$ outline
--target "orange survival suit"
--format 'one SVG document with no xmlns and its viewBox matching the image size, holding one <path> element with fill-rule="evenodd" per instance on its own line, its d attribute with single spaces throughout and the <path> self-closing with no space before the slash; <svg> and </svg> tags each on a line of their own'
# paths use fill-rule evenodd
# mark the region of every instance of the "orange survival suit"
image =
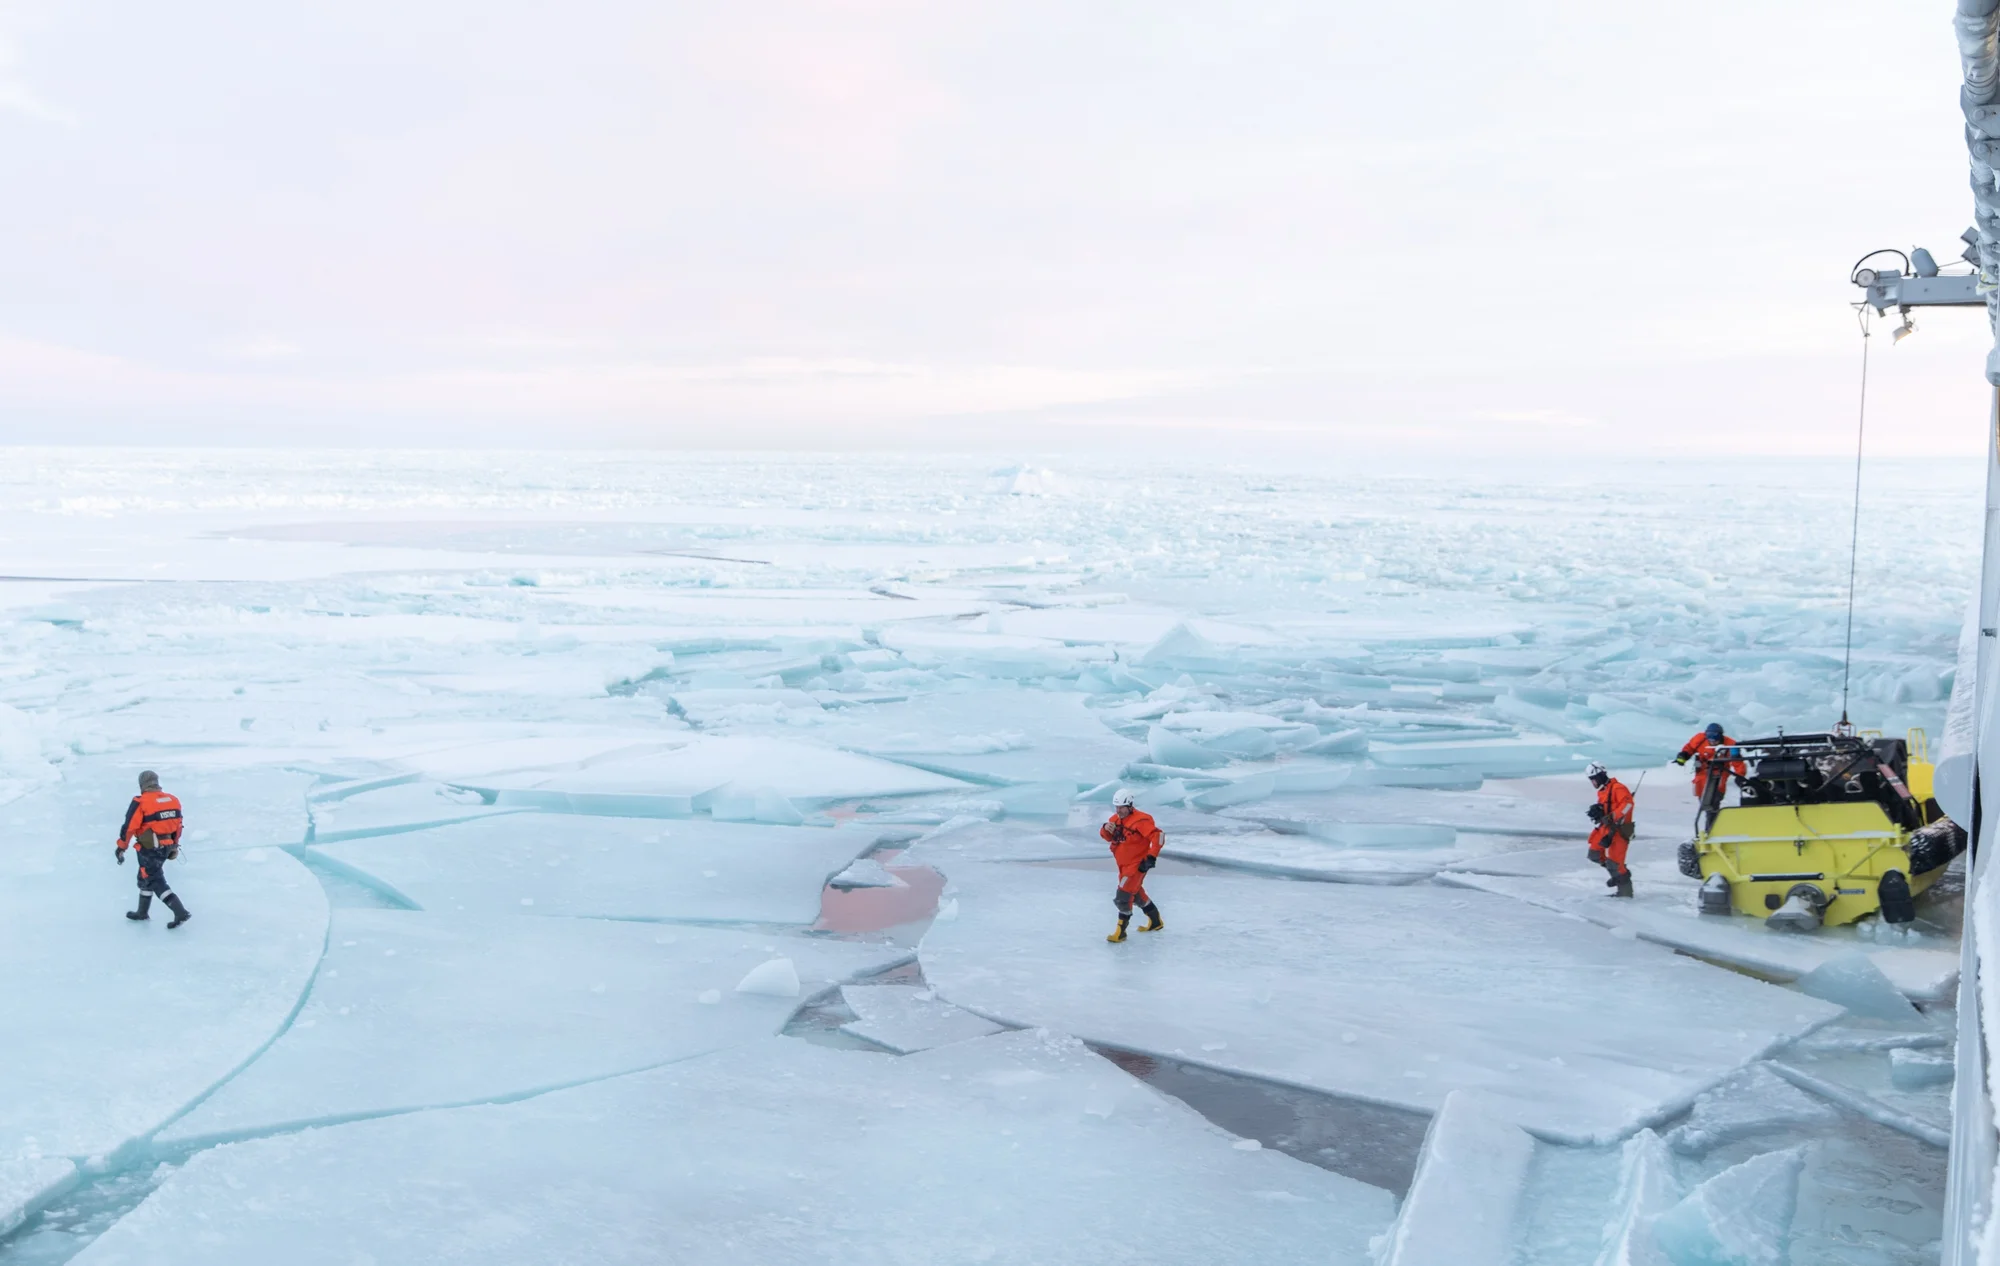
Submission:
<svg viewBox="0 0 2000 1266">
<path fill-rule="evenodd" d="M 1158 909 L 1144 889 L 1144 874 L 1152 868 L 1164 844 L 1164 837 L 1152 815 L 1135 807 L 1120 806 L 1100 829 L 1100 836 L 1107 841 L 1120 870 L 1114 901 L 1118 914 L 1118 926 L 1109 939 L 1121 941 L 1135 904 L 1147 914 L 1149 921 L 1142 931 L 1158 931 L 1163 925 Z"/>
</svg>

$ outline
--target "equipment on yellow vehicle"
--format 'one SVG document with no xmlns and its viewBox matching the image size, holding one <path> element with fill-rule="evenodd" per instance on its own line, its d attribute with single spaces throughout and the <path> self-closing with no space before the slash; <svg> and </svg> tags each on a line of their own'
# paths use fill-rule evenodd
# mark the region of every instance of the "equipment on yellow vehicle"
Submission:
<svg viewBox="0 0 2000 1266">
<path fill-rule="evenodd" d="M 1830 733 L 1788 735 L 1742 742 L 1716 752 L 1694 839 L 1680 847 L 1681 872 L 1704 881 L 1698 897 L 1701 912 L 1762 917 L 1770 927 L 1804 931 L 1844 924 L 1877 912 L 1889 924 L 1909 923 L 1915 918 L 1914 897 L 1927 889 L 1967 844 L 1964 830 L 1944 816 L 1932 796 L 1932 772 L 1922 731 L 1912 731 L 1908 740 L 1858 735 L 1845 722 Z M 1749 773 L 1738 781 L 1739 805 L 1721 808 L 1730 761 L 1747 761 Z"/>
</svg>

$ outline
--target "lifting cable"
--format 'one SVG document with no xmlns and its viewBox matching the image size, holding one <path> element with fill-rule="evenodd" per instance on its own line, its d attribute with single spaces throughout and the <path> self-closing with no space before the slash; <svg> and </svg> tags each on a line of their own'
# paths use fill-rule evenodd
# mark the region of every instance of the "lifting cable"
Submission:
<svg viewBox="0 0 2000 1266">
<path fill-rule="evenodd" d="M 1846 632 L 1843 665 L 1841 726 L 1845 729 L 1849 724 L 1848 707 L 1858 548 L 1858 533 L 1868 369 L 1868 358 L 1870 331 L 1867 304 L 1858 305 L 1858 315 L 1862 341 L 1862 347 L 1850 551 L 1850 570 L 1847 600 Z"/>
</svg>

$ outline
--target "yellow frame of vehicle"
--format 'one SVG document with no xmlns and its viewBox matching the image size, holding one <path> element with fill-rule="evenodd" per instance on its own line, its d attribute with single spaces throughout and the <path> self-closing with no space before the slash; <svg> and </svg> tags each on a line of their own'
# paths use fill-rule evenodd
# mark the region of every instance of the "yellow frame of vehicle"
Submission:
<svg viewBox="0 0 2000 1266">
<path fill-rule="evenodd" d="M 1868 802 L 1847 803 L 1737 807 L 1720 810 L 1711 831 L 1695 840 L 1703 879 L 1719 873 L 1729 882 L 1733 907 L 1738 914 L 1764 919 L 1776 908 L 1765 900 L 1774 894 L 1780 904 L 1795 883 L 1812 883 L 1830 898 L 1822 920 L 1827 927 L 1848 923 L 1879 910 L 1879 879 L 1891 869 L 1903 872 L 1914 895 L 1928 889 L 1944 868 L 1913 876 L 1905 847 L 1911 834 L 1893 823 L 1879 804 Z"/>
</svg>

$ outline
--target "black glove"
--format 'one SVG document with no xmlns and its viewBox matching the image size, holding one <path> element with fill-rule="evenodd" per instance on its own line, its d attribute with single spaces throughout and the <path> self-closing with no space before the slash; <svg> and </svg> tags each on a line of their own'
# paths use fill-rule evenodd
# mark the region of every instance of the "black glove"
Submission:
<svg viewBox="0 0 2000 1266">
<path fill-rule="evenodd" d="M 1122 842 L 1124 837 L 1124 826 L 1114 821 L 1107 824 L 1107 829 L 1108 838 L 1113 842 Z"/>
<path fill-rule="evenodd" d="M 118 865 L 123 865 L 126 858 L 126 850 L 121 846 L 116 849 L 116 860 Z"/>
<path fill-rule="evenodd" d="M 1593 804 L 1587 810 L 1587 816 L 1592 822 L 1600 825 L 1604 823 L 1606 818 L 1604 807 L 1600 804 Z"/>
<path fill-rule="evenodd" d="M 1683 754 L 1676 757 L 1673 762 L 1676 766 L 1683 766 L 1689 761 L 1689 755 Z"/>
<path fill-rule="evenodd" d="M 1138 871 L 1143 874 L 1153 869 L 1157 863 L 1157 857 L 1153 855 L 1148 855 L 1140 860 L 1137 867 Z"/>
</svg>

